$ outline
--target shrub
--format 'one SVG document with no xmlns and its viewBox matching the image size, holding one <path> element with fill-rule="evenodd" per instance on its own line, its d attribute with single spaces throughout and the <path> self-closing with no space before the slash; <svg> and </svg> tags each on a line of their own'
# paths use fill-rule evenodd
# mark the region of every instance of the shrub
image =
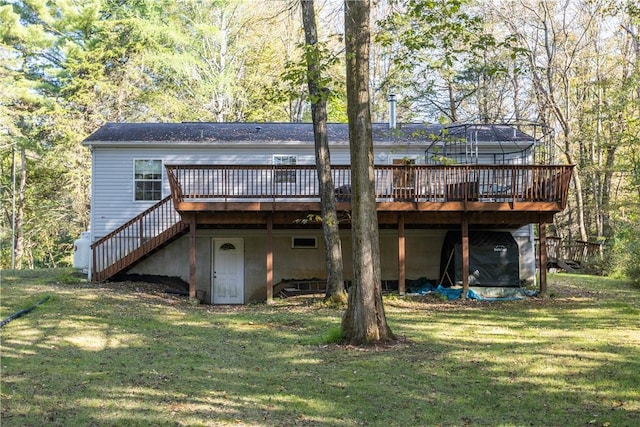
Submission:
<svg viewBox="0 0 640 427">
<path fill-rule="evenodd" d="M 612 275 L 615 277 L 625 277 L 633 283 L 640 284 L 640 225 L 635 221 L 629 221 L 622 224 L 616 232 L 611 249 L 611 259 Z"/>
</svg>

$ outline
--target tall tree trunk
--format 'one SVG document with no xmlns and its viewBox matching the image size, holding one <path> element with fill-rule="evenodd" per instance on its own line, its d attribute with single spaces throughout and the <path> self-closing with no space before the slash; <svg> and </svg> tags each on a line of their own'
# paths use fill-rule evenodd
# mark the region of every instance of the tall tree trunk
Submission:
<svg viewBox="0 0 640 427">
<path fill-rule="evenodd" d="M 581 175 L 581 170 L 577 164 L 573 172 L 572 177 L 575 189 L 576 205 L 577 215 L 578 213 L 577 223 L 581 240 L 587 241 L 588 237 L 585 224 L 583 190 Z M 564 155 L 568 164 L 575 164 L 570 152 L 571 141 L 570 138 L 570 130 L 565 129 L 564 137 L 565 141 L 564 145 L 565 145 Z"/>
<path fill-rule="evenodd" d="M 382 300 L 378 225 L 375 198 L 373 150 L 369 87 L 370 0 L 345 0 L 345 35 L 346 57 L 347 107 L 349 127 L 350 152 L 352 167 L 352 236 L 354 281 L 349 291 L 348 306 L 342 321 L 342 331 L 345 338 L 350 344 L 359 345 L 392 340 L 395 338 L 387 323 Z"/>
<path fill-rule="evenodd" d="M 606 152 L 605 169 L 602 187 L 602 231 L 598 237 L 604 237 L 609 240 L 612 236 L 612 231 L 610 218 L 612 193 L 611 195 L 613 176 L 615 168 L 616 147 L 610 147 Z"/>
<path fill-rule="evenodd" d="M 329 301 L 343 303 L 347 303 L 347 296 L 344 288 L 342 251 L 337 214 L 335 204 L 334 184 L 331 173 L 331 166 L 327 132 L 327 103 L 328 89 L 321 86 L 321 63 L 320 51 L 317 45 L 317 27 L 313 0 L 301 0 L 303 23 L 305 33 L 307 73 L 308 86 L 311 104 L 315 146 L 316 165 L 320 191 L 323 230 L 325 245 L 325 252 L 327 276 L 327 283 L 325 301 Z"/>
<path fill-rule="evenodd" d="M 24 211 L 27 175 L 26 149 L 23 146 L 20 150 L 20 177 L 18 189 L 18 197 L 15 215 L 15 245 L 14 249 L 15 261 L 15 269 L 22 269 L 24 254 Z"/>
<path fill-rule="evenodd" d="M 453 83 L 450 79 L 447 82 L 449 102 L 449 113 L 450 119 L 452 123 L 456 123 L 458 120 L 457 109 L 457 105 L 455 97 L 455 88 Z"/>
</svg>

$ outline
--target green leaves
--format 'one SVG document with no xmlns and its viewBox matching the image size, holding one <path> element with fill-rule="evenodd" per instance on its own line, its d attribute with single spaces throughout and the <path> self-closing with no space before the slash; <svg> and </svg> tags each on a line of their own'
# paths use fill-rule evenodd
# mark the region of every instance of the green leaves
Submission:
<svg viewBox="0 0 640 427">
<path fill-rule="evenodd" d="M 285 70 L 282 75 L 282 79 L 289 84 L 291 88 L 297 88 L 306 84 L 308 78 L 313 79 L 316 85 L 320 88 L 320 92 L 326 101 L 332 97 L 332 87 L 341 86 L 336 73 L 335 67 L 339 62 L 339 57 L 329 49 L 326 43 L 318 43 L 314 45 L 307 45 L 302 43 L 297 46 L 302 51 L 301 59 L 288 61 L 285 65 Z M 308 71 L 307 64 L 312 63 L 316 64 L 314 71 Z M 315 103 L 320 100 L 310 96 L 308 102 Z M 295 91 L 290 93 L 291 96 L 298 96 L 299 92 Z"/>
<path fill-rule="evenodd" d="M 413 101 L 419 105 L 431 104 L 433 118 L 444 117 L 449 121 L 457 121 L 461 119 L 458 109 L 463 106 L 463 102 L 478 92 L 480 75 L 491 76 L 498 68 L 486 60 L 488 51 L 496 47 L 497 42 L 492 35 L 484 31 L 484 22 L 482 17 L 471 13 L 472 2 L 468 0 L 409 0 L 404 2 L 396 2 L 396 11 L 380 22 L 382 30 L 377 37 L 377 41 L 394 51 L 393 65 L 397 72 L 391 74 L 391 80 L 387 85 L 394 87 L 406 88 L 414 96 Z M 479 116 L 476 112 L 470 111 L 468 115 Z"/>
</svg>

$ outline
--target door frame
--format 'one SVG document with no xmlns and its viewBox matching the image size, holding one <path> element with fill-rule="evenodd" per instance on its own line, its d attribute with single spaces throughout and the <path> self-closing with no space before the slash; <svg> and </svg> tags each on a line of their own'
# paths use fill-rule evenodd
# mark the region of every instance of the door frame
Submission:
<svg viewBox="0 0 640 427">
<path fill-rule="evenodd" d="M 217 245 L 223 242 L 227 242 L 241 246 L 240 257 L 241 270 L 240 275 L 239 297 L 240 302 L 234 304 L 244 304 L 244 289 L 245 285 L 244 268 L 245 261 L 244 258 L 244 238 L 240 237 L 228 237 L 220 236 L 211 238 L 211 281 L 210 279 L 211 304 L 217 304 L 215 295 L 216 277 L 216 253 Z M 218 303 L 221 304 L 233 304 L 231 303 Z"/>
</svg>

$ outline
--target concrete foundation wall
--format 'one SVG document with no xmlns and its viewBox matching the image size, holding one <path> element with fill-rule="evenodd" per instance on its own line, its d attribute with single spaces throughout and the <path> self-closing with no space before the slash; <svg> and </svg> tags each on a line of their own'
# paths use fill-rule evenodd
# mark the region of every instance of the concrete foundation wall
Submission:
<svg viewBox="0 0 640 427">
<path fill-rule="evenodd" d="M 212 271 L 212 243 L 214 238 L 244 238 L 244 303 L 260 302 L 266 300 L 266 230 L 225 230 L 198 230 L 196 240 L 196 289 L 205 293 L 204 302 L 211 303 Z M 315 230 L 273 230 L 274 267 L 273 274 L 274 285 L 285 279 L 326 279 L 324 251 L 324 241 L 321 229 Z M 405 229 L 406 280 L 412 280 L 424 277 L 439 282 L 440 266 L 440 253 L 446 230 L 432 229 Z M 189 282 L 189 236 L 185 235 L 135 266 L 128 273 L 181 277 L 184 281 Z M 398 239 L 397 230 L 380 230 L 381 274 L 383 280 L 398 280 Z M 526 236 L 516 236 L 521 251 L 520 270 L 522 280 L 532 280 L 535 275 L 535 257 L 533 251 L 533 241 Z M 353 280 L 351 233 L 347 230 L 341 232 L 342 242 L 345 280 Z M 292 239 L 294 237 L 315 237 L 317 241 L 317 248 L 292 248 Z"/>
</svg>

